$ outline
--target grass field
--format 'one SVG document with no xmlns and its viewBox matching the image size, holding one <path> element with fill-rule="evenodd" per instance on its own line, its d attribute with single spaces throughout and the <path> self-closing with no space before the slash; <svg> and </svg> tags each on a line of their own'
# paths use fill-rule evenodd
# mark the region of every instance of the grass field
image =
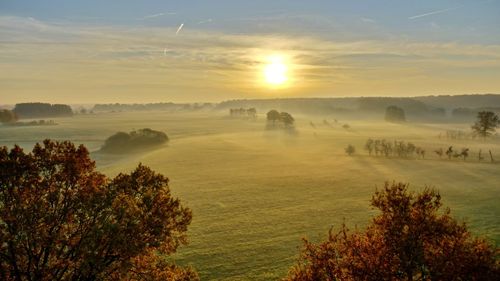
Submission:
<svg viewBox="0 0 500 281">
<path fill-rule="evenodd" d="M 491 150 L 500 161 L 500 145 L 498 141 L 447 140 L 438 138 L 439 133 L 449 129 L 469 130 L 470 124 L 391 124 L 381 121 L 358 121 L 340 120 L 353 128 L 347 131 L 339 125 L 331 127 L 323 125 L 320 117 L 296 116 L 298 134 L 292 135 L 277 131 L 266 131 L 264 117 L 254 121 L 227 118 L 222 114 L 204 114 L 147 112 L 143 113 L 117 113 L 86 115 L 57 119 L 58 126 L 36 127 L 0 127 L 0 145 L 12 146 L 15 142 L 28 149 L 45 138 L 71 141 L 85 144 L 91 151 L 100 171 L 112 176 L 120 172 L 129 172 L 140 162 L 170 177 L 172 192 L 193 210 L 194 218 L 189 230 L 190 245 L 181 248 L 174 258 L 178 264 L 191 264 L 196 268 L 203 280 L 274 280 L 284 276 L 295 260 L 303 237 L 324 239 L 330 227 L 338 227 L 345 218 L 348 225 L 362 227 L 376 212 L 370 208 L 369 201 L 373 192 L 387 181 L 409 182 L 415 191 L 430 186 L 437 188 L 455 217 L 466 220 L 476 234 L 485 235 L 498 244 L 500 237 L 500 165 L 477 161 L 477 150 Z M 169 144 L 155 150 L 140 154 L 112 156 L 95 153 L 107 137 L 118 131 L 128 131 L 146 127 L 166 132 L 171 140 Z M 370 156 L 362 148 L 368 137 L 410 141 L 428 150 L 426 159 L 392 159 Z M 469 160 L 441 160 L 431 151 L 440 147 L 445 149 L 449 144 L 457 148 L 469 147 L 472 152 Z M 343 150 L 350 143 L 356 147 L 357 153 L 349 158 Z M 309 126 L 310 121 L 318 124 L 316 128 Z"/>
</svg>

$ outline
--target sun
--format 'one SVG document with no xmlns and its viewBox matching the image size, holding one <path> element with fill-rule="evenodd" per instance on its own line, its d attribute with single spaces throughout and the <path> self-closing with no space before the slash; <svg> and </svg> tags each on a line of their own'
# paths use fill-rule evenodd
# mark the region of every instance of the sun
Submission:
<svg viewBox="0 0 500 281">
<path fill-rule="evenodd" d="M 282 85 L 288 80 L 287 73 L 287 67 L 282 58 L 278 56 L 274 56 L 269 58 L 269 62 L 265 65 L 263 73 L 265 79 L 267 83 L 275 86 Z"/>
</svg>

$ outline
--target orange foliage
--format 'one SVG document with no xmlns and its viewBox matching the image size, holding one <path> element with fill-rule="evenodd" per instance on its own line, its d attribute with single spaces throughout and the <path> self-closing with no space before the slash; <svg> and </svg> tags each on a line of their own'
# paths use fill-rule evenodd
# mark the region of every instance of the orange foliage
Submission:
<svg viewBox="0 0 500 281">
<path fill-rule="evenodd" d="M 192 217 L 191 211 L 170 194 L 167 178 L 142 165 L 138 166 L 131 174 L 121 174 L 111 180 L 95 170 L 95 165 L 84 146 L 75 147 L 71 142 L 54 142 L 46 139 L 42 145 L 37 144 L 31 153 L 25 153 L 18 145 L 12 149 L 0 148 L 0 280 L 166 280 L 196 280 L 197 276 L 194 271 L 177 267 L 164 261 L 159 257 L 174 253 L 179 245 L 186 243 L 186 232 Z"/>
<path fill-rule="evenodd" d="M 384 189 L 376 192 L 372 199 L 372 206 L 380 210 L 381 214 L 374 218 L 365 231 L 351 232 L 344 225 L 339 233 L 330 232 L 328 240 L 317 245 L 305 240 L 305 245 L 298 262 L 290 271 L 286 280 L 429 280 L 500 280 L 500 265 L 498 259 L 499 250 L 482 239 L 472 237 L 464 223 L 459 223 L 451 217 L 449 208 L 440 213 L 441 197 L 435 191 L 427 189 L 416 195 L 407 191 L 408 186 L 402 183 L 390 185 L 386 183 Z"/>
</svg>

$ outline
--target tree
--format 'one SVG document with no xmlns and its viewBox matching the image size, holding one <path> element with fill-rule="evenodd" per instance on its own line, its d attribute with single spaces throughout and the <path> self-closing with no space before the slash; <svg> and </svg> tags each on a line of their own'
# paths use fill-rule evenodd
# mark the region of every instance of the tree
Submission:
<svg viewBox="0 0 500 281">
<path fill-rule="evenodd" d="M 273 124 L 275 124 L 277 120 L 278 122 L 280 119 L 280 113 L 276 110 L 270 110 L 267 114 L 267 120 L 273 122 Z"/>
<path fill-rule="evenodd" d="M 385 119 L 386 121 L 391 122 L 402 122 L 406 121 L 405 114 L 404 110 L 401 108 L 393 105 L 386 107 Z"/>
<path fill-rule="evenodd" d="M 355 147 L 353 145 L 349 144 L 345 149 L 345 152 L 350 156 L 355 153 Z"/>
<path fill-rule="evenodd" d="M 36 144 L 31 153 L 26 153 L 17 145 L 9 151 L 6 147 L 0 148 L 0 280 L 164 280 L 160 276 L 191 276 L 195 279 L 196 275 L 192 269 L 178 267 L 163 260 L 164 256 L 174 253 L 179 246 L 186 243 L 186 232 L 192 217 L 191 210 L 183 206 L 179 200 L 171 195 L 168 185 L 168 178 L 142 165 L 129 174 L 120 174 L 111 180 L 95 170 L 95 164 L 89 157 L 89 153 L 84 146 L 75 147 L 72 142 L 55 142 L 46 139 L 42 145 Z M 168 280 L 182 280 L 176 277 Z"/>
<path fill-rule="evenodd" d="M 345 225 L 337 234 L 330 230 L 328 240 L 317 245 L 305 240 L 305 245 L 298 262 L 289 272 L 287 280 L 419 280 L 500 280 L 500 264 L 497 258 L 500 251 L 483 239 L 473 237 L 464 223 L 459 223 L 451 217 L 449 209 L 441 211 L 441 196 L 435 191 L 427 188 L 419 194 L 409 193 L 407 184 L 398 183 L 390 185 L 386 183 L 385 187 L 372 197 L 371 205 L 382 212 L 372 220 L 371 224 L 363 231 L 350 232 Z"/>
<path fill-rule="evenodd" d="M 15 123 L 18 119 L 18 118 L 17 114 L 10 110 L 4 109 L 5 110 L 0 110 L 0 123 Z"/>
<path fill-rule="evenodd" d="M 365 149 L 368 150 L 370 157 L 374 149 L 374 140 L 370 138 L 369 138 L 366 143 L 365 145 Z"/>
<path fill-rule="evenodd" d="M 291 114 L 290 114 L 286 112 L 281 112 L 280 115 L 279 120 L 282 121 L 285 127 L 292 127 L 295 121 Z"/>
<path fill-rule="evenodd" d="M 488 111 L 482 111 L 477 114 L 477 120 L 472 127 L 473 132 L 478 135 L 484 138 L 491 136 L 494 132 L 495 134 L 496 129 L 500 124 L 500 120 L 498 116 L 494 112 Z"/>
</svg>

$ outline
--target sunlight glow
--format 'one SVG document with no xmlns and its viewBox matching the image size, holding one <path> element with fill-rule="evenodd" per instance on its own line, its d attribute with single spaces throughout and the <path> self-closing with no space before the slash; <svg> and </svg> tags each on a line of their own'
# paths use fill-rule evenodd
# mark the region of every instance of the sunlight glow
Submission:
<svg viewBox="0 0 500 281">
<path fill-rule="evenodd" d="M 267 83 L 273 85 L 283 85 L 288 79 L 287 74 L 287 67 L 282 58 L 278 56 L 273 56 L 268 59 L 269 62 L 265 65 L 264 70 L 264 76 Z"/>
</svg>

